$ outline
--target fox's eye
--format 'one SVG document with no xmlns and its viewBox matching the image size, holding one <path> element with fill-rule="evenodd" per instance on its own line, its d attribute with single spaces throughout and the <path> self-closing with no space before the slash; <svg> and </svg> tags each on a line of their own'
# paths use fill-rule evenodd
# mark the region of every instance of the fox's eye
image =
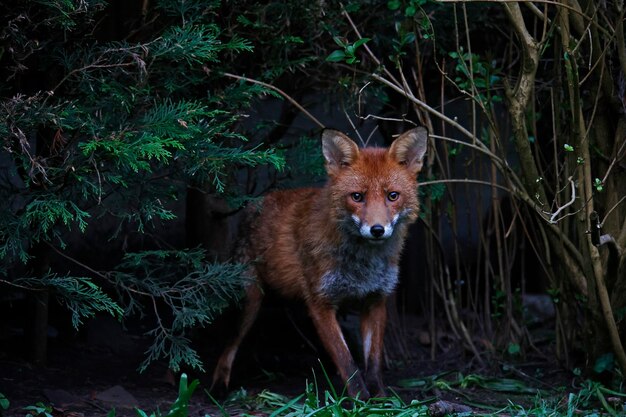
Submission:
<svg viewBox="0 0 626 417">
<path fill-rule="evenodd" d="M 387 197 L 389 201 L 396 201 L 399 197 L 399 192 L 391 191 L 393 192 L 389 192 Z"/>
<path fill-rule="evenodd" d="M 364 198 L 363 194 L 361 193 L 355 192 L 351 194 L 351 196 L 352 200 L 356 202 L 362 202 Z"/>
</svg>

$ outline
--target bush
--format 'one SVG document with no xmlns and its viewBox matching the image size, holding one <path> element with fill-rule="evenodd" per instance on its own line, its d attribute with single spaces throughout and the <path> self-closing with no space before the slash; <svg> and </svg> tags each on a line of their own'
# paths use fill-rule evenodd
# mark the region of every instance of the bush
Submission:
<svg viewBox="0 0 626 417">
<path fill-rule="evenodd" d="M 174 250 L 151 239 L 152 233 L 177 217 L 170 204 L 185 196 L 188 185 L 233 200 L 239 196 L 228 175 L 241 166 L 269 165 L 279 170 L 285 162 L 272 148 L 251 147 L 235 129 L 241 112 L 263 89 L 256 85 L 226 83 L 220 74 L 238 55 L 252 51 L 251 43 L 232 33 L 225 33 L 216 20 L 219 2 L 160 0 L 148 9 L 114 2 L 45 0 L 36 2 L 2 2 L 2 77 L 10 81 L 1 87 L 0 134 L 4 153 L 0 186 L 0 283 L 33 292 L 48 291 L 71 310 L 73 326 L 101 311 L 120 317 L 149 308 L 157 317 L 153 344 L 145 364 L 165 354 L 174 370 L 183 362 L 198 368 L 202 366 L 185 333 L 192 326 L 206 324 L 240 293 L 242 265 L 207 262 L 204 252 L 197 249 Z M 110 271 L 100 271 L 73 258 L 68 242 L 71 233 L 87 234 L 102 218 L 116 223 L 113 234 L 102 237 L 122 246 L 124 229 L 144 236 L 148 243 L 135 245 L 117 266 L 113 259 Z M 51 254 L 70 260 L 71 273 L 56 272 L 49 260 Z M 161 306 L 166 305 L 172 320 L 165 320 Z M 111 298 L 111 290 L 116 290 L 120 298 Z"/>
</svg>

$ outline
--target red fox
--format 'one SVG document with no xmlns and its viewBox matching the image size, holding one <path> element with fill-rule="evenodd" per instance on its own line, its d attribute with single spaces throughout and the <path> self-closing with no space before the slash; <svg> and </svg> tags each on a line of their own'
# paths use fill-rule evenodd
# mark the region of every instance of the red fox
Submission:
<svg viewBox="0 0 626 417">
<path fill-rule="evenodd" d="M 213 377 L 212 388 L 228 388 L 233 360 L 240 344 L 255 320 L 263 298 L 263 288 L 268 287 L 287 297 L 297 298 L 304 302 L 321 340 L 347 386 L 348 394 L 354 397 L 370 398 L 370 391 L 382 396 L 385 391 L 381 375 L 383 355 L 383 337 L 386 320 L 386 299 L 395 289 L 398 279 L 398 263 L 408 225 L 418 217 L 417 176 L 422 167 L 428 136 L 426 129 L 418 127 L 401 134 L 388 148 L 360 148 L 351 139 L 336 130 L 325 130 L 322 135 L 322 149 L 329 180 L 323 188 L 308 188 L 278 191 L 266 195 L 260 203 L 247 208 L 245 232 L 246 238 L 239 249 L 243 261 L 249 262 L 252 281 L 247 287 L 243 315 L 237 335 L 220 356 Z M 360 372 L 349 350 L 336 317 L 337 308 L 348 300 L 360 306 L 364 369 L 364 375 Z"/>
</svg>

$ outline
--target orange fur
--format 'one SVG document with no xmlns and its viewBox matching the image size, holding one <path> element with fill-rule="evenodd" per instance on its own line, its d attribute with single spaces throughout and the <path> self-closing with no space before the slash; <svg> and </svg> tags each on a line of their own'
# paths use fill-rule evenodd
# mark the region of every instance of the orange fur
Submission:
<svg viewBox="0 0 626 417">
<path fill-rule="evenodd" d="M 416 176 L 420 169 L 427 144 L 427 132 L 421 127 L 405 133 L 393 142 L 390 148 L 360 148 L 344 134 L 328 129 L 322 135 L 322 147 L 329 179 L 325 187 L 288 190 L 270 193 L 258 204 L 248 208 L 245 235 L 240 247 L 240 259 L 251 263 L 250 273 L 256 282 L 247 287 L 247 298 L 238 334 L 220 357 L 213 375 L 213 386 L 222 384 L 228 386 L 233 361 L 240 343 L 256 318 L 263 296 L 262 287 L 270 287 L 284 296 L 300 299 L 305 303 L 323 344 L 333 360 L 351 395 L 367 399 L 372 388 L 378 395 L 384 392 L 381 374 L 387 296 L 393 291 L 397 282 L 398 262 L 408 226 L 418 215 L 417 183 Z M 361 306 L 361 329 L 364 351 L 365 375 L 361 374 L 350 353 L 336 319 L 336 310 L 344 301 L 352 301 Z"/>
</svg>

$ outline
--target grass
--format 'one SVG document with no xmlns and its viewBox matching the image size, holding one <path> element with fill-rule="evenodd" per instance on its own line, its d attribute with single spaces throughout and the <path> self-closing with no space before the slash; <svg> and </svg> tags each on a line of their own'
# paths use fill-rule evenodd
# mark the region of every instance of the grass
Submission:
<svg viewBox="0 0 626 417">
<path fill-rule="evenodd" d="M 569 390 L 563 388 L 550 391 L 533 388 L 518 380 L 507 378 L 490 378 L 477 375 L 463 375 L 459 373 L 443 373 L 425 378 L 399 381 L 401 387 L 416 389 L 421 393 L 436 391 L 440 393 L 448 392 L 461 400 L 455 400 L 471 407 L 449 414 L 459 416 L 523 416 L 544 417 L 605 416 L 626 416 L 626 394 L 608 389 L 599 383 L 587 380 L 579 387 Z M 216 417 L 230 417 L 236 415 L 252 416 L 287 417 L 432 417 L 438 409 L 444 416 L 445 406 L 458 405 L 447 401 L 443 404 L 434 397 L 421 400 L 404 400 L 395 391 L 390 397 L 374 398 L 365 401 L 347 396 L 345 390 L 338 392 L 331 384 L 329 390 L 319 390 L 317 382 L 308 383 L 304 393 L 292 398 L 269 391 L 263 391 L 253 396 L 248 395 L 245 390 L 236 391 L 223 403 L 214 400 L 217 408 Z M 178 399 L 169 413 L 162 415 L 170 417 L 186 417 L 180 412 L 188 410 L 186 403 L 191 396 L 184 374 L 181 378 Z M 484 398 L 491 396 L 502 400 L 502 404 L 494 407 L 493 402 L 480 403 L 466 393 L 471 390 Z M 530 405 L 523 405 L 506 399 L 508 394 L 527 398 Z M 149 415 L 138 409 L 139 417 L 159 417 L 160 413 Z M 197 380 L 189 386 L 195 389 Z"/>
<path fill-rule="evenodd" d="M 564 387 L 556 390 L 538 390 L 527 385 L 522 381 L 506 378 L 493 378 L 449 372 L 418 379 L 404 379 L 397 384 L 402 388 L 421 393 L 436 392 L 439 396 L 456 398 L 453 402 L 440 401 L 435 397 L 419 400 L 403 400 L 401 395 L 392 391 L 392 395 L 384 398 L 373 398 L 365 401 L 347 396 L 345 390 L 338 392 L 332 385 L 326 390 L 319 390 L 317 382 L 308 383 L 304 393 L 292 398 L 269 391 L 264 391 L 252 396 L 242 389 L 233 393 L 222 403 L 215 400 L 205 391 L 215 404 L 214 413 L 206 416 L 219 417 L 244 416 L 291 417 L 425 417 L 436 415 L 518 417 L 626 416 L 626 394 L 609 389 L 598 382 L 587 380 L 580 386 L 568 389 Z M 186 375 L 182 374 L 179 383 L 178 397 L 166 412 L 158 410 L 150 413 L 139 409 L 134 410 L 138 417 L 186 417 L 190 415 L 189 406 L 193 395 L 199 384 L 197 380 L 189 383 Z M 39 403 L 37 405 L 23 408 L 26 416 L 52 417 L 51 408 Z M 0 417 L 8 407 L 8 400 L 0 392 Z M 520 395 L 527 401 L 511 401 L 510 395 L 520 399 Z M 116 417 L 116 410 L 111 410 L 106 417 Z M 490 401 L 479 402 L 476 398 Z"/>
<path fill-rule="evenodd" d="M 610 390 L 598 383 L 587 381 L 582 386 L 568 393 L 564 387 L 553 392 L 535 390 L 533 394 L 530 387 L 523 387 L 523 382 L 506 379 L 499 381 L 493 378 L 483 378 L 475 375 L 463 381 L 480 380 L 489 381 L 488 388 L 481 388 L 480 393 L 486 397 L 509 392 L 514 387 L 522 388 L 530 405 L 525 405 L 505 400 L 506 396 L 496 395 L 503 400 L 499 407 L 464 400 L 467 396 L 463 391 L 468 388 L 453 389 L 450 385 L 451 392 L 458 395 L 464 405 L 471 404 L 471 411 L 459 412 L 450 415 L 463 416 L 523 416 L 543 417 L 604 416 L 626 416 L 626 409 L 624 405 L 626 394 Z M 351 398 L 343 394 L 337 395 L 330 391 L 318 392 L 313 384 L 309 384 L 304 394 L 291 398 L 267 391 L 262 392 L 253 397 L 245 399 L 250 406 L 248 415 L 256 415 L 260 413 L 273 417 L 366 417 L 387 416 L 410 417 L 433 416 L 435 410 L 442 410 L 439 401 L 435 398 L 406 401 L 396 394 L 385 398 L 376 398 L 365 401 Z M 228 405 L 241 405 L 245 393 L 240 392 L 219 408 L 223 417 L 234 415 L 227 410 Z M 440 391 L 448 387 L 439 384 Z"/>
</svg>

